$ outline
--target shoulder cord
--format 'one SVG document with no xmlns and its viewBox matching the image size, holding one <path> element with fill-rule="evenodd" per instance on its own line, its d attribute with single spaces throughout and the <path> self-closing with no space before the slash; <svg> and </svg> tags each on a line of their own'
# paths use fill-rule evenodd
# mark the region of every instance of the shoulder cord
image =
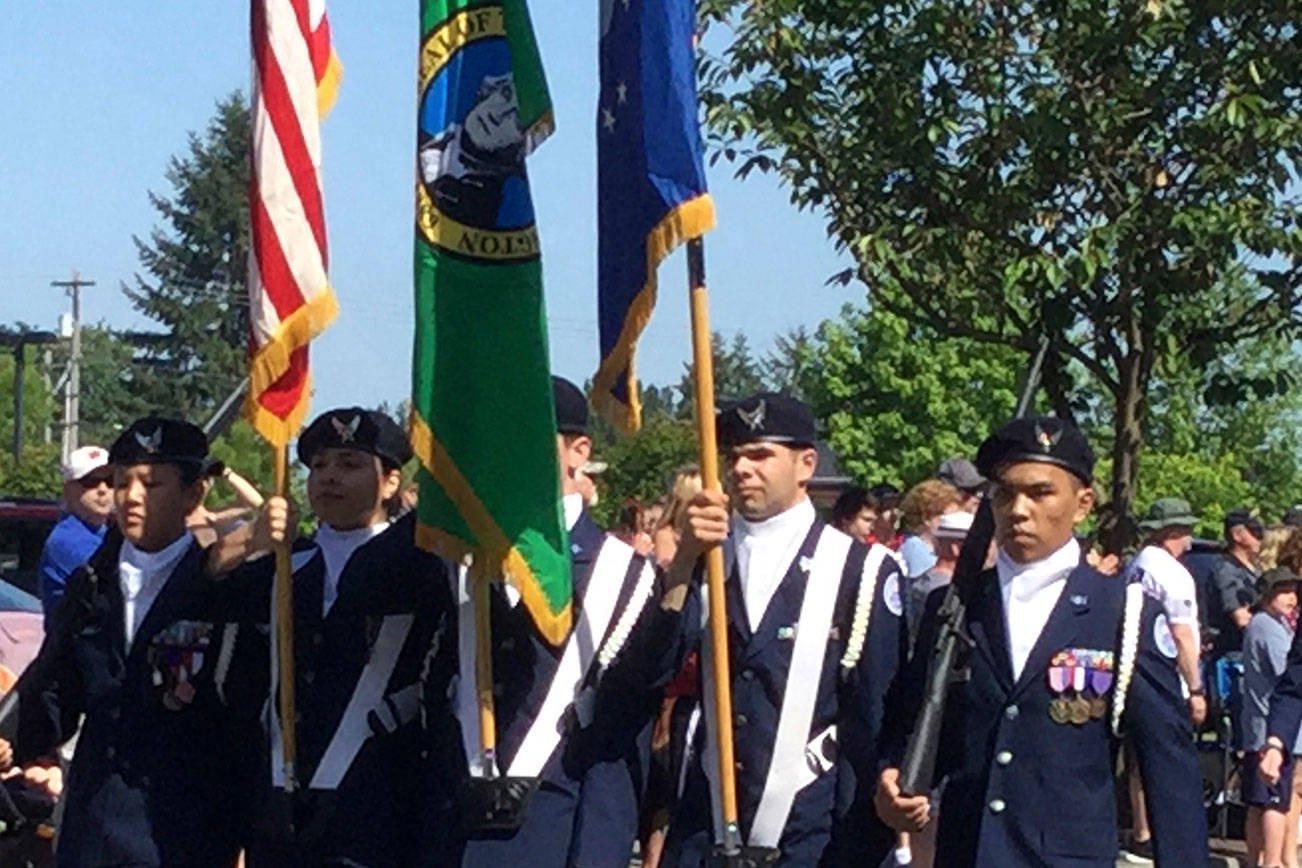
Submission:
<svg viewBox="0 0 1302 868">
<path fill-rule="evenodd" d="M 1138 651 L 1140 627 L 1143 607 L 1144 590 L 1141 582 L 1133 582 L 1127 585 L 1123 621 L 1121 656 L 1118 667 L 1116 689 L 1113 700 L 1111 727 L 1114 736 L 1120 737 L 1128 689 L 1132 680 Z"/>
<path fill-rule="evenodd" d="M 629 600 L 610 634 L 597 655 L 598 672 L 603 671 L 612 663 L 627 641 L 636 623 L 652 593 L 655 580 L 655 570 L 648 564 L 643 562 L 637 583 Z"/>
<path fill-rule="evenodd" d="M 840 665 L 842 669 L 852 669 L 860 660 L 870 624 L 870 615 L 874 602 L 880 569 L 888 550 L 879 544 L 874 544 L 865 559 L 849 638 Z"/>
</svg>

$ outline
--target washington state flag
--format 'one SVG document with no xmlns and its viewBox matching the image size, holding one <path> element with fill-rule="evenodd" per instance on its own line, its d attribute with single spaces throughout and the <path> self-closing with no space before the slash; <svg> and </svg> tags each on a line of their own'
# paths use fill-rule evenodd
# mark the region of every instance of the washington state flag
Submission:
<svg viewBox="0 0 1302 868">
<path fill-rule="evenodd" d="M 456 560 L 472 554 L 475 574 L 503 576 L 517 588 L 541 633 L 556 645 L 568 635 L 571 618 L 570 559 L 561 503 L 538 235 L 525 165 L 526 157 L 552 130 L 550 101 L 525 1 L 422 0 L 419 64 L 415 256 L 415 331 L 411 439 L 419 460 L 418 543 Z"/>
</svg>

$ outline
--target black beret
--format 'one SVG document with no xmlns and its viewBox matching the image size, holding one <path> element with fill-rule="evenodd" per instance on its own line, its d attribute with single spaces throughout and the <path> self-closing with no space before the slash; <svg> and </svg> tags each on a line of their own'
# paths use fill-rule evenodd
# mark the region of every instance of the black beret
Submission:
<svg viewBox="0 0 1302 868">
<path fill-rule="evenodd" d="M 114 442 L 109 449 L 109 463 L 123 466 L 147 463 L 170 463 L 197 467 L 203 474 L 220 467 L 220 463 L 209 457 L 207 437 L 197 425 L 181 420 L 152 415 L 133 422 Z"/>
<path fill-rule="evenodd" d="M 816 439 L 814 418 L 806 406 L 796 398 L 782 393 L 761 392 L 722 406 L 716 413 L 716 438 L 720 447 L 727 448 L 758 441 L 807 446 L 813 445 Z"/>
<path fill-rule="evenodd" d="M 579 388 L 566 379 L 552 375 L 557 432 L 563 434 L 588 434 L 589 413 L 588 402 Z"/>
<path fill-rule="evenodd" d="M 378 411 L 369 411 L 359 407 L 333 409 L 316 418 L 300 435 L 297 445 L 299 461 L 309 466 L 313 456 L 321 448 L 338 448 L 351 449 L 376 455 L 389 468 L 399 468 L 413 456 L 406 434 L 388 415 Z"/>
<path fill-rule="evenodd" d="M 1022 461 L 1031 461 L 1055 464 L 1069 471 L 1088 484 L 1092 482 L 1094 454 L 1083 434 L 1074 426 L 1055 417 L 1031 417 L 1015 419 L 1005 424 L 986 439 L 979 448 L 976 460 L 977 471 L 987 478 L 995 478 L 998 469 L 1010 463 Z"/>
</svg>

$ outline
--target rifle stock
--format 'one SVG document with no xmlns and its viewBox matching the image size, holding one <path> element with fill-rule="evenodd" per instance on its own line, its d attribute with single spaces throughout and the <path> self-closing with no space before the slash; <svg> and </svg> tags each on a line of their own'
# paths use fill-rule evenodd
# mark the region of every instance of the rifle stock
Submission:
<svg viewBox="0 0 1302 868">
<path fill-rule="evenodd" d="M 954 675 L 960 644 L 967 645 L 964 623 L 966 604 L 971 597 L 983 568 L 994 529 L 993 513 L 988 500 L 983 498 L 961 550 L 953 578 L 936 613 L 937 628 L 929 659 L 922 703 L 907 745 L 901 768 L 899 785 L 902 792 L 911 795 L 927 794 L 932 787 L 947 692 Z"/>
</svg>

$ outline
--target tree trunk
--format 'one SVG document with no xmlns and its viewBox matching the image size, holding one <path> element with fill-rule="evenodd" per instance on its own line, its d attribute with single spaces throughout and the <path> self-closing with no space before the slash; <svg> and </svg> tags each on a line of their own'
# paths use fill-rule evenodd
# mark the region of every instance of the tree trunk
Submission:
<svg viewBox="0 0 1302 868">
<path fill-rule="evenodd" d="M 1112 450 L 1111 492 L 1108 504 L 1100 518 L 1099 538 L 1106 552 L 1121 554 L 1134 539 L 1135 527 L 1132 514 L 1136 493 L 1140 451 L 1143 444 L 1142 424 L 1146 405 L 1146 395 L 1151 363 L 1147 352 L 1133 345 L 1120 368 L 1113 417 L 1114 440 Z"/>
<path fill-rule="evenodd" d="M 1061 354 L 1051 349 L 1046 354 L 1042 367 L 1041 384 L 1048 398 L 1053 414 L 1064 421 L 1075 424 L 1074 412 L 1070 402 L 1070 396 L 1073 384 Z"/>
</svg>

